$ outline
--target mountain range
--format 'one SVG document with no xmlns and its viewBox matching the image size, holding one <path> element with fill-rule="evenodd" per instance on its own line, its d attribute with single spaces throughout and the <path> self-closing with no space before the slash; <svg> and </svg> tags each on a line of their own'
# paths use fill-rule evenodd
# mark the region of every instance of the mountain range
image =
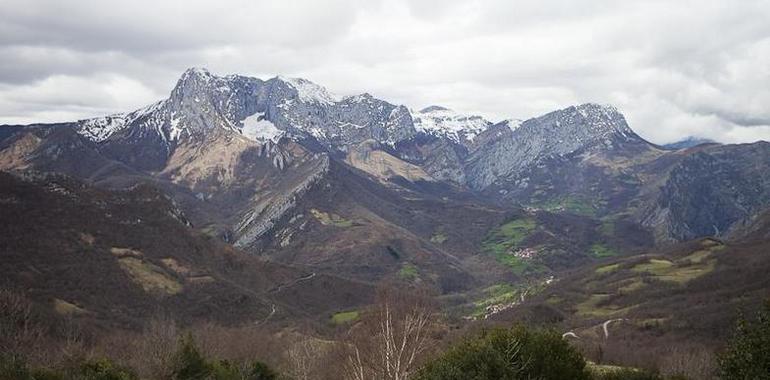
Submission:
<svg viewBox="0 0 770 380">
<path fill-rule="evenodd" d="M 0 170 L 11 172 L 1 178 L 10 190 L 35 186 L 41 194 L 55 190 L 59 181 L 75 181 L 85 194 L 98 193 L 125 203 L 123 192 L 154 191 L 165 206 L 139 207 L 136 217 L 170 206 L 192 241 L 235 249 L 257 259 L 255 275 L 274 265 L 287 273 L 273 284 L 314 273 L 361 290 L 366 296 L 340 296 L 333 306 L 343 309 L 368 299 L 371 284 L 386 280 L 421 283 L 445 294 L 471 292 L 502 282 L 538 281 L 613 256 L 630 256 L 654 248 L 705 237 L 724 239 L 739 235 L 770 208 L 770 142 L 737 145 L 693 142 L 667 146 L 652 144 L 635 133 L 618 108 L 593 103 L 571 106 L 526 120 L 512 119 L 494 122 L 434 105 L 417 111 L 367 94 L 341 97 L 306 79 L 278 77 L 266 80 L 240 75 L 217 76 L 201 68 L 185 70 L 168 98 L 134 111 L 72 122 L 0 127 Z M 170 266 L 159 260 L 172 259 L 194 265 L 214 283 L 239 289 L 257 286 L 260 295 L 271 285 L 251 285 L 225 272 L 206 268 L 206 261 L 181 252 L 167 257 L 162 251 L 142 259 L 176 277 Z M 154 252 L 158 248 L 138 247 L 142 244 L 107 235 L 102 247 Z M 69 294 L 67 302 L 93 308 L 82 296 Z M 89 219 L 94 222 L 108 213 L 97 203 Z M 265 316 L 273 299 L 254 298 Z M 102 253 L 112 260 L 122 260 L 120 254 Z M 54 298 L 52 288 L 39 293 Z M 116 232 L 135 228 L 120 224 Z M 46 177 L 51 171 L 68 177 Z M 140 286 L 133 292 L 149 292 Z"/>
</svg>

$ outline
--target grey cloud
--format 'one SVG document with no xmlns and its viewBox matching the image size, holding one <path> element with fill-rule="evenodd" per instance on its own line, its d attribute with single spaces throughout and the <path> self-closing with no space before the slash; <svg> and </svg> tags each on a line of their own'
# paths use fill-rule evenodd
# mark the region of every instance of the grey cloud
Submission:
<svg viewBox="0 0 770 380">
<path fill-rule="evenodd" d="M 663 143 L 691 135 L 729 142 L 770 139 L 770 15 L 770 1 L 665 1 L 625 2 L 611 1 L 409 0 L 181 1 L 150 1 L 114 2 L 75 0 L 69 2 L 4 0 L 0 8 L 0 123 L 61 120 L 131 109 L 166 96 L 182 71 L 189 66 L 204 66 L 219 74 L 239 73 L 267 78 L 279 74 L 307 77 L 343 95 L 364 92 L 415 107 L 438 103 L 463 111 L 480 113 L 492 119 L 531 117 L 567 105 L 589 101 L 615 104 L 624 112 L 633 128 L 651 141 Z"/>
</svg>

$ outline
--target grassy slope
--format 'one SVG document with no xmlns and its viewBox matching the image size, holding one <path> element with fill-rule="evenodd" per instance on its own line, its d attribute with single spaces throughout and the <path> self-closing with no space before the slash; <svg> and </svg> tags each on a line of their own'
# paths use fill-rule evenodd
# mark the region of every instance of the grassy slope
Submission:
<svg viewBox="0 0 770 380">
<path fill-rule="evenodd" d="M 317 318 L 322 313 L 358 306 L 370 302 L 371 286 L 320 275 L 295 284 L 296 279 L 307 277 L 307 272 L 263 261 L 195 231 L 180 220 L 168 199 L 157 190 L 148 186 L 140 186 L 129 191 L 113 192 L 90 187 L 64 176 L 47 176 L 24 180 L 0 171 L 0 199 L 4 200 L 0 214 L 0 259 L 0 286 L 23 290 L 33 299 L 57 312 L 82 316 L 103 325 L 133 327 L 159 312 L 177 316 L 185 322 L 200 319 L 230 323 L 260 321 L 270 315 L 274 321 L 286 318 Z"/>
<path fill-rule="evenodd" d="M 665 347 L 666 343 L 700 342 L 717 348 L 729 334 L 735 318 L 741 309 L 752 309 L 768 297 L 767 290 L 770 286 L 770 278 L 766 275 L 770 269 L 770 241 L 760 237 L 724 243 L 710 239 L 703 239 L 677 245 L 664 250 L 646 255 L 613 259 L 597 265 L 585 267 L 555 282 L 547 289 L 521 306 L 495 318 L 509 321 L 523 318 L 538 322 L 543 319 L 542 315 L 558 315 L 556 326 L 565 331 L 574 331 L 584 339 L 583 344 L 602 341 L 601 323 L 609 319 L 622 318 L 626 320 L 614 328 L 615 334 L 629 347 L 644 349 L 652 347 Z"/>
</svg>

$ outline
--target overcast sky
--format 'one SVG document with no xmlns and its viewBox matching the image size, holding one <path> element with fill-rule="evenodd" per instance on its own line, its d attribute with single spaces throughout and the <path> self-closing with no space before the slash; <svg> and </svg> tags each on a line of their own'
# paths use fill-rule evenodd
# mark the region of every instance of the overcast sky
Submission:
<svg viewBox="0 0 770 380">
<path fill-rule="evenodd" d="M 435 104 L 497 120 L 508 118 L 525 119 L 574 104 L 593 102 L 613 104 L 625 114 L 632 128 L 651 141 L 664 144 L 690 135 L 728 142 L 770 141 L 770 1 L 517 1 L 391 0 L 221 1 L 153 1 L 0 0 L 0 124 L 65 121 L 131 110 L 166 97 L 183 70 L 191 66 L 204 67 L 217 74 L 236 73 L 266 78 L 280 74 L 308 78 L 343 96 L 367 91 L 383 99 L 417 108 Z"/>
</svg>

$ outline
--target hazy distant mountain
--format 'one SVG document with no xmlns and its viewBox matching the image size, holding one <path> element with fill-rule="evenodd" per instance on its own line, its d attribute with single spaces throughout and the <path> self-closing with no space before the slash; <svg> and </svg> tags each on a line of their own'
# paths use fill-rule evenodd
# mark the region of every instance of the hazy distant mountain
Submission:
<svg viewBox="0 0 770 380">
<path fill-rule="evenodd" d="M 679 149 L 684 149 L 693 147 L 704 144 L 712 144 L 717 143 L 713 140 L 709 139 L 690 136 L 686 138 L 679 141 L 663 145 L 664 148 L 676 150 Z"/>
</svg>

